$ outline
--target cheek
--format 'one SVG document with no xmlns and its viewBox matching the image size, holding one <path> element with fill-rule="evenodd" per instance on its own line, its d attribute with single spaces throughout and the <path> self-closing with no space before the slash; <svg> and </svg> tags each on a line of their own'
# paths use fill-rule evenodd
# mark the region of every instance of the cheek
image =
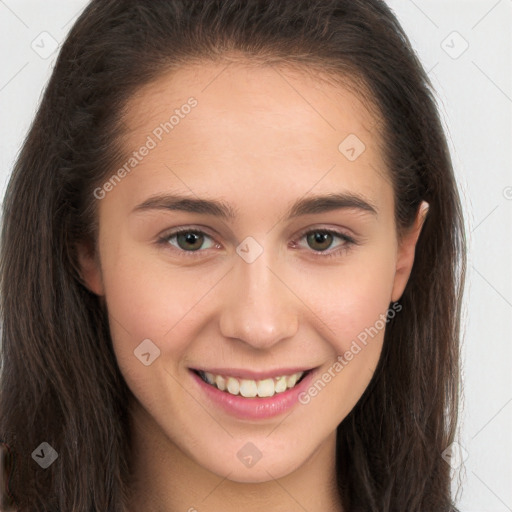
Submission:
<svg viewBox="0 0 512 512">
<path fill-rule="evenodd" d="M 379 332 L 379 337 L 383 337 L 386 314 L 390 306 L 395 270 L 395 262 L 393 249 L 382 247 L 380 251 L 355 254 L 338 266 L 326 268 L 306 279 L 297 279 L 297 294 L 304 299 L 308 306 L 318 317 L 316 325 L 322 325 L 322 332 L 337 354 L 342 354 L 349 349 L 354 339 L 363 339 L 369 329 L 372 333 L 372 338 L 378 338 L 374 330 L 375 326 Z M 381 319 L 384 318 L 384 326 Z"/>
<path fill-rule="evenodd" d="M 193 321 L 198 302 L 208 289 L 208 280 L 203 278 L 200 282 L 184 269 L 170 268 L 157 258 L 149 258 L 132 247 L 121 251 L 104 262 L 103 267 L 105 293 L 110 319 L 110 325 L 114 346 L 119 359 L 126 358 L 129 362 L 133 356 L 133 350 L 145 339 L 151 339 L 162 352 L 171 352 L 177 356 L 186 348 L 187 342 L 184 337 L 173 337 L 173 331 L 178 332 Z"/>
<path fill-rule="evenodd" d="M 330 345 L 332 356 L 327 364 L 323 366 L 316 378 L 300 398 L 302 404 L 317 411 L 319 416 L 332 419 L 335 427 L 345 418 L 356 404 L 369 384 L 377 366 L 381 353 L 387 321 L 387 314 L 394 317 L 395 311 L 390 311 L 390 302 L 394 273 L 392 250 L 389 257 L 385 257 L 383 251 L 378 258 L 371 258 L 371 261 L 361 258 L 358 262 L 332 272 L 330 280 L 323 280 L 327 285 L 321 288 L 308 289 L 308 304 L 321 320 L 316 322 L 316 326 L 321 326 L 323 337 Z M 305 288 L 301 293 L 306 294 Z"/>
</svg>

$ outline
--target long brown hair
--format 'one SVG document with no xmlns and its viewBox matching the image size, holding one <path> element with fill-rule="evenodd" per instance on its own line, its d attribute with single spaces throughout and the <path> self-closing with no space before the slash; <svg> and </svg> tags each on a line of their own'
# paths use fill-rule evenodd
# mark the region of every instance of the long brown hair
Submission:
<svg viewBox="0 0 512 512">
<path fill-rule="evenodd" d="M 382 0 L 93 0 L 77 20 L 63 45 L 37 113 L 12 172 L 4 201 L 0 273 L 2 337 L 1 349 L 0 440 L 10 448 L 9 486 L 18 511 L 123 511 L 126 498 L 130 439 L 127 404 L 131 394 L 117 366 L 104 307 L 80 280 L 75 248 L 79 241 L 95 242 L 97 231 L 95 188 L 109 177 L 122 157 L 123 113 L 128 100 L 141 87 L 166 72 L 193 61 L 222 61 L 234 53 L 258 62 L 296 65 L 304 69 L 321 69 L 357 84 L 368 93 L 384 122 L 383 147 L 395 198 L 395 218 L 399 232 L 411 226 L 422 199 L 431 205 L 417 244 L 413 270 L 400 302 L 403 310 L 387 324 L 381 358 L 368 389 L 337 430 L 337 467 L 339 487 L 347 510 L 354 512 L 445 512 L 455 510 L 450 491 L 450 467 L 440 455 L 454 439 L 458 411 L 460 312 L 466 265 L 466 245 L 461 204 L 432 86 L 394 14 Z M 55 449 L 59 458 L 44 470 L 30 456 L 44 441 Z"/>
</svg>

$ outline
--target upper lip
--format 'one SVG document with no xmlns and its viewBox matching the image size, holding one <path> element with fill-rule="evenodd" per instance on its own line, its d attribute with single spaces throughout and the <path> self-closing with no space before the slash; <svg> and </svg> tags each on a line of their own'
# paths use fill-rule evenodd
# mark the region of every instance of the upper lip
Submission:
<svg viewBox="0 0 512 512">
<path fill-rule="evenodd" d="M 314 369 L 314 367 L 296 367 L 280 368 L 269 370 L 256 371 L 247 369 L 235 368 L 207 368 L 193 367 L 192 370 L 207 372 L 217 375 L 229 376 L 242 379 L 255 380 L 261 380 L 269 378 L 273 378 L 285 375 L 291 375 L 295 373 L 308 371 Z"/>
</svg>

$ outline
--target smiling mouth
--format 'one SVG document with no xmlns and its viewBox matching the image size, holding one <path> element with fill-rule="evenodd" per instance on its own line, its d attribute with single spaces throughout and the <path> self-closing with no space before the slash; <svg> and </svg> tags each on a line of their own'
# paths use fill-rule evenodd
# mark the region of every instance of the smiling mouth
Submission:
<svg viewBox="0 0 512 512">
<path fill-rule="evenodd" d="M 206 383 L 222 391 L 235 396 L 242 396 L 248 398 L 257 398 L 271 397 L 277 394 L 282 393 L 296 386 L 311 370 L 297 372 L 292 374 L 258 380 L 236 378 L 231 376 L 221 375 L 194 369 L 193 371 Z"/>
</svg>

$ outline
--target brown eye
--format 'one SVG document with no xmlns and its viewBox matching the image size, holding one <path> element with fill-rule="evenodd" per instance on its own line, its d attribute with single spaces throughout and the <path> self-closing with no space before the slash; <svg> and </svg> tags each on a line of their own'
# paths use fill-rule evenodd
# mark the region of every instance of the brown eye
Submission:
<svg viewBox="0 0 512 512">
<path fill-rule="evenodd" d="M 176 251 L 184 253 L 202 253 L 201 249 L 208 249 L 214 247 L 215 244 L 210 236 L 200 230 L 186 229 L 180 229 L 182 230 L 177 230 L 159 239 L 159 243 L 171 245 Z M 210 240 L 209 245 L 207 245 Z"/>
<path fill-rule="evenodd" d="M 304 242 L 300 243 L 293 242 L 292 247 L 298 247 L 302 245 L 305 249 L 309 248 L 312 253 L 317 257 L 327 258 L 332 257 L 338 257 L 347 252 L 359 243 L 356 240 L 342 232 L 329 229 L 317 229 L 302 232 L 299 238 L 307 243 L 307 247 L 305 247 Z M 339 241 L 336 245 L 336 238 Z"/>
<path fill-rule="evenodd" d="M 203 234 L 198 232 L 193 232 L 188 232 L 178 233 L 176 236 L 177 243 L 180 248 L 186 251 L 190 250 L 195 251 L 201 248 L 205 238 Z"/>
<path fill-rule="evenodd" d="M 309 246 L 313 249 L 317 251 L 323 251 L 329 248 L 333 241 L 333 236 L 330 232 L 324 231 L 312 231 L 307 236 L 307 241 Z"/>
</svg>

